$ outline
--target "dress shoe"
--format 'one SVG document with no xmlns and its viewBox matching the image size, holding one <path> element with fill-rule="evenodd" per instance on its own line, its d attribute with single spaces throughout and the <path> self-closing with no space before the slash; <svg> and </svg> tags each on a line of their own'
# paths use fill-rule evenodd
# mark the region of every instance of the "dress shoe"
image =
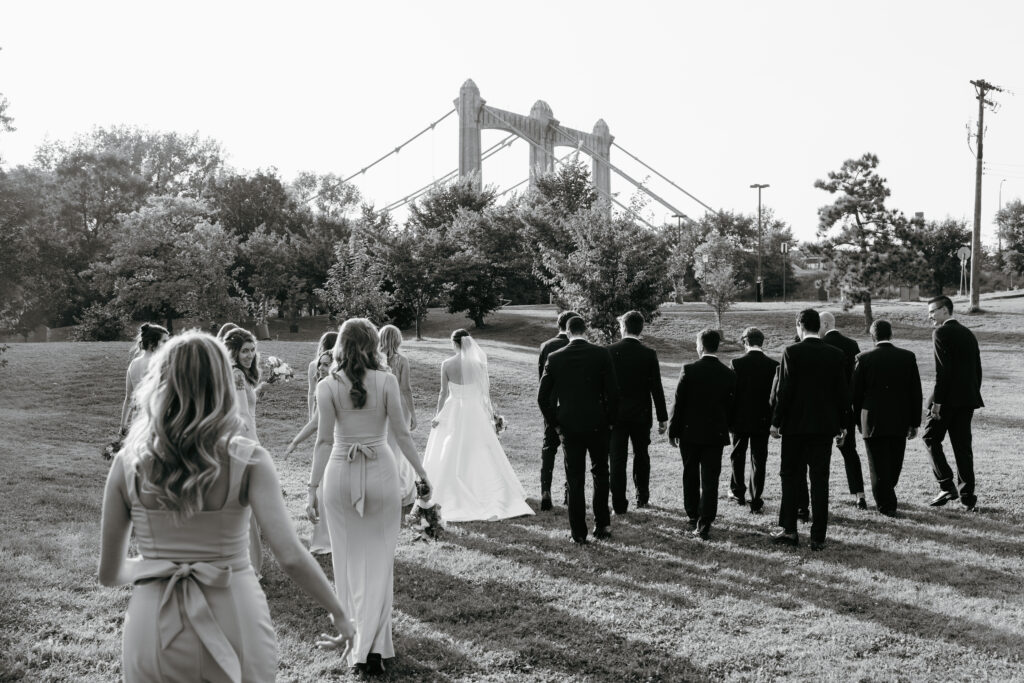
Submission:
<svg viewBox="0 0 1024 683">
<path fill-rule="evenodd" d="M 866 499 L 862 497 L 859 497 L 856 504 L 859 510 L 867 510 L 867 506 Z"/>
<path fill-rule="evenodd" d="M 967 502 L 961 499 L 961 504 L 966 512 L 972 512 L 976 511 L 976 501 Z"/>
<path fill-rule="evenodd" d="M 799 521 L 806 523 L 810 521 L 810 514 L 809 510 L 805 509 L 799 509 L 797 512 L 797 517 Z"/>
<path fill-rule="evenodd" d="M 541 496 L 540 511 L 548 511 L 552 510 L 553 505 L 552 504 L 551 496 L 549 491 L 544 491 Z"/>
<path fill-rule="evenodd" d="M 368 675 L 383 675 L 385 672 L 385 667 L 380 654 L 371 652 L 367 656 L 366 668 L 365 670 Z"/>
<path fill-rule="evenodd" d="M 771 542 L 775 544 L 795 546 L 799 546 L 799 540 L 796 532 L 788 532 L 783 529 L 770 533 Z"/>
<path fill-rule="evenodd" d="M 728 492 L 728 499 L 729 499 L 740 505 L 744 505 L 747 503 L 742 496 L 739 496 L 732 492 Z"/>
<path fill-rule="evenodd" d="M 709 536 L 709 528 L 705 527 L 699 527 L 690 532 L 693 538 L 704 540 L 708 540 Z"/>
<path fill-rule="evenodd" d="M 933 499 L 929 503 L 930 506 L 937 507 L 944 506 L 946 503 L 959 497 L 956 492 L 942 491 Z"/>
<path fill-rule="evenodd" d="M 585 537 L 570 536 L 570 539 L 573 544 L 581 546 L 588 545 L 590 541 Z"/>
<path fill-rule="evenodd" d="M 895 510 L 887 509 L 880 509 L 879 512 L 881 514 L 888 517 L 894 518 L 897 516 Z"/>
<path fill-rule="evenodd" d="M 647 508 L 649 507 L 649 504 L 647 500 L 643 500 L 639 499 L 636 502 L 636 506 L 638 509 Z"/>
<path fill-rule="evenodd" d="M 690 518 L 692 519 L 688 519 L 687 524 L 688 528 L 691 530 L 697 529 L 698 521 L 697 519 Z"/>
<path fill-rule="evenodd" d="M 763 512 L 764 505 L 763 501 L 750 501 L 750 512 L 753 514 L 762 514 Z"/>
<path fill-rule="evenodd" d="M 826 544 L 824 540 L 814 540 L 812 539 L 810 543 L 810 549 L 813 551 L 819 551 L 824 549 Z"/>
<path fill-rule="evenodd" d="M 594 537 L 598 539 L 607 539 L 611 537 L 611 526 L 600 526 L 596 527 L 593 533 Z"/>
</svg>

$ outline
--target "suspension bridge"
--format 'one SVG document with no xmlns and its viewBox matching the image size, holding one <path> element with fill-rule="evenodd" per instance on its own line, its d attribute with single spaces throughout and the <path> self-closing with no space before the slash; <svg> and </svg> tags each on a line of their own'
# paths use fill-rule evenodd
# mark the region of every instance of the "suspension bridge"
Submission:
<svg viewBox="0 0 1024 683">
<path fill-rule="evenodd" d="M 472 176 L 482 183 L 484 162 L 522 140 L 529 146 L 529 162 L 526 178 L 499 191 L 498 197 L 517 190 L 528 183 L 532 188 L 539 178 L 582 153 L 591 159 L 591 181 L 598 195 L 604 199 L 609 209 L 615 205 L 650 227 L 654 227 L 649 221 L 622 203 L 612 191 L 611 183 L 613 174 L 680 220 L 692 221 L 691 215 L 677 207 L 676 202 L 714 213 L 715 209 L 615 141 L 606 122 L 600 118 L 589 133 L 562 125 L 546 102 L 538 100 L 526 115 L 488 105 L 471 79 L 463 84 L 452 108 L 413 135 L 345 178 L 344 182 L 353 182 L 400 153 L 423 136 L 434 131 L 455 113 L 458 118 L 458 167 L 383 205 L 383 210 L 393 213 L 414 202 L 435 188 L 457 178 Z M 611 160 L 612 149 L 625 155 L 630 164 L 639 165 L 643 173 L 655 175 L 667 190 L 657 193 L 644 181 L 639 180 Z M 482 149 L 483 130 L 497 130 L 508 134 L 486 149 Z M 556 155 L 557 148 L 571 148 L 561 157 Z"/>
</svg>

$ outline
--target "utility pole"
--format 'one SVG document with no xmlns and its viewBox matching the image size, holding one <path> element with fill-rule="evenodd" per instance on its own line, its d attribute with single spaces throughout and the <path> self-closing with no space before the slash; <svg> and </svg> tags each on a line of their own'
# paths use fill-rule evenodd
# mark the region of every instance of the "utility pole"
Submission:
<svg viewBox="0 0 1024 683">
<path fill-rule="evenodd" d="M 990 90 L 1002 93 L 1003 89 L 987 82 L 983 79 L 969 81 L 976 89 L 979 105 L 979 113 L 977 137 L 975 205 L 973 233 L 971 250 L 972 254 L 970 265 L 970 299 L 969 312 L 980 312 L 979 296 L 981 249 L 981 211 L 983 164 L 983 147 L 984 127 L 983 118 L 986 105 L 994 108 L 994 103 L 986 99 L 986 93 Z"/>
<path fill-rule="evenodd" d="M 788 242 L 783 242 L 781 245 L 781 251 L 783 255 L 783 274 L 782 285 L 783 303 L 786 303 L 786 273 L 788 269 L 788 259 L 787 259 L 789 248 Z"/>
<path fill-rule="evenodd" d="M 770 187 L 770 184 L 753 184 L 749 187 L 758 189 L 758 240 L 757 263 L 756 275 L 755 298 L 756 302 L 761 302 L 763 297 L 762 258 L 762 210 L 761 195 L 762 189 Z"/>
<path fill-rule="evenodd" d="M 997 219 L 997 254 L 1001 255 L 1002 249 L 1002 226 L 1001 224 Z M 1002 184 L 1007 181 L 1005 178 L 1000 180 L 999 191 L 998 211 L 1001 212 L 1003 207 L 1001 198 Z M 998 212 L 997 214 L 997 218 L 998 220 Z"/>
</svg>

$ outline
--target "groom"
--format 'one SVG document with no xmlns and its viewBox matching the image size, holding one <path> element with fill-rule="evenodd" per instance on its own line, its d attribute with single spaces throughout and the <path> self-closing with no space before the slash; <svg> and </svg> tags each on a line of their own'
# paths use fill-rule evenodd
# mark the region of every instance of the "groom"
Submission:
<svg viewBox="0 0 1024 683">
<path fill-rule="evenodd" d="M 608 457 L 609 433 L 618 409 L 617 384 L 611 356 L 606 349 L 590 343 L 585 339 L 586 325 L 580 317 L 574 317 L 567 322 L 568 345 L 549 355 L 541 380 L 538 403 L 547 423 L 557 431 L 563 447 L 568 493 L 568 510 L 572 541 L 578 544 L 586 544 L 588 535 L 585 504 L 585 483 L 586 455 L 590 454 L 594 484 L 593 508 L 596 526 L 594 536 L 601 539 L 610 537 L 609 480 L 609 466 Z"/>
</svg>

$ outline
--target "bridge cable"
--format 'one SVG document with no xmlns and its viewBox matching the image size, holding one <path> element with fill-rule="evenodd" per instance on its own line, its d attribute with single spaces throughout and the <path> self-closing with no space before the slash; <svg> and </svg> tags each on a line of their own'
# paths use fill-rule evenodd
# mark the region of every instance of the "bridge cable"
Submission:
<svg viewBox="0 0 1024 683">
<path fill-rule="evenodd" d="M 713 213 L 719 213 L 714 209 L 683 188 L 678 185 L 674 182 L 619 145 L 613 141 L 611 144 L 670 184 L 688 196 L 702 206 Z"/>
</svg>

